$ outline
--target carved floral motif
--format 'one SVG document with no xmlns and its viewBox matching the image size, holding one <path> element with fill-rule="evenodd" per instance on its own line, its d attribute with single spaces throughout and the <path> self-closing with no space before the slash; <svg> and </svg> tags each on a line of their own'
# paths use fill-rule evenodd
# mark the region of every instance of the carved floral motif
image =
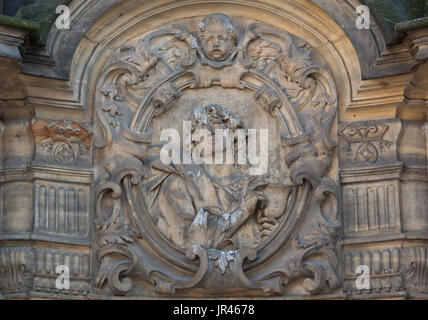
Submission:
<svg viewBox="0 0 428 320">
<path fill-rule="evenodd" d="M 341 130 L 340 129 L 339 135 L 344 139 L 345 143 L 343 149 L 347 152 L 352 152 L 355 160 L 361 162 L 366 162 L 372 164 L 377 162 L 380 153 L 391 146 L 391 142 L 382 138 L 389 128 L 386 124 L 372 121 L 366 121 L 364 122 L 359 122 L 348 125 Z"/>
<path fill-rule="evenodd" d="M 83 127 L 82 125 L 72 121 L 58 121 L 40 120 L 38 119 L 33 121 L 32 126 L 37 146 L 39 145 L 43 154 L 51 155 L 56 162 L 62 164 L 73 164 L 80 158 L 88 158 L 91 146 L 92 134 L 89 130 Z"/>
</svg>

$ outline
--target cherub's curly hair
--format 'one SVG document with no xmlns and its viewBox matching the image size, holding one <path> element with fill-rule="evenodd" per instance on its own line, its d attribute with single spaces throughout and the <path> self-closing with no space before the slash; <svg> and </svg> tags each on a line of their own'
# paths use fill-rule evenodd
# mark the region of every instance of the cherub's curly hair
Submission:
<svg viewBox="0 0 428 320">
<path fill-rule="evenodd" d="M 198 36 L 201 40 L 202 39 L 204 38 L 207 27 L 207 25 L 214 22 L 218 22 L 222 23 L 225 27 L 229 36 L 236 44 L 238 36 L 235 27 L 231 21 L 226 15 L 219 13 L 215 13 L 207 16 L 201 21 L 198 27 Z"/>
<path fill-rule="evenodd" d="M 220 121 L 229 129 L 234 132 L 238 129 L 242 129 L 246 131 L 245 127 L 241 120 L 235 117 L 230 110 L 216 104 L 210 104 L 206 106 L 195 110 L 194 110 L 191 121 L 192 127 L 192 132 L 198 129 L 204 128 L 208 129 L 211 133 L 215 134 L 215 128 L 214 124 Z"/>
<path fill-rule="evenodd" d="M 242 121 L 233 115 L 231 111 L 228 109 L 216 104 L 210 104 L 204 107 L 200 108 L 193 111 L 193 115 L 191 121 L 191 128 L 192 134 L 196 131 L 202 129 L 206 129 L 211 132 L 211 134 L 215 135 L 215 124 L 220 122 L 225 125 L 225 127 L 231 131 L 229 134 L 232 134 L 234 142 L 235 144 L 238 138 L 237 130 L 243 130 L 245 136 L 246 142 L 248 138 L 248 132 Z M 245 167 L 235 162 L 233 165 L 235 169 L 236 169 L 242 173 Z M 238 150 L 235 148 L 235 160 L 237 155 Z M 195 145 L 195 142 L 192 143 Z"/>
</svg>

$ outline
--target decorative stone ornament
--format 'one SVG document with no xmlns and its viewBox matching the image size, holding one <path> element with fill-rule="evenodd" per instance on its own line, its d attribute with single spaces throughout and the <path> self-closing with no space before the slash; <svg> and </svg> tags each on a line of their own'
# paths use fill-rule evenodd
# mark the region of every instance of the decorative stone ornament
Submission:
<svg viewBox="0 0 428 320">
<path fill-rule="evenodd" d="M 96 233 L 98 240 L 96 286 L 103 290 L 106 283 L 114 295 L 125 295 L 138 289 L 140 281 L 150 283 L 154 296 L 261 295 L 286 295 L 290 287 L 300 286 L 309 294 L 327 293 L 340 286 L 336 245 L 339 222 L 336 184 L 328 175 L 336 144 L 328 134 L 337 110 L 337 95 L 333 79 L 318 53 L 302 40 L 266 24 L 216 13 L 207 16 L 177 21 L 142 36 L 121 47 L 106 63 L 98 84 L 96 112 Z M 189 121 L 197 128 L 267 129 L 269 133 L 267 173 L 255 177 L 248 174 L 251 165 L 180 163 L 166 164 L 159 160 L 162 144 L 160 136 L 163 129 L 173 128 L 182 133 L 183 121 Z"/>
<path fill-rule="evenodd" d="M 428 28 L 422 19 L 397 24 L 397 36 L 392 44 L 375 18 L 370 21 L 370 30 L 356 30 L 360 1 L 298 0 L 144 0 L 69 0 L 70 29 L 51 28 L 45 46 L 37 45 L 27 22 L 9 27 L 7 18 L 0 27 L 0 299 L 139 299 L 168 298 L 383 299 L 428 299 L 427 261 L 428 239 L 428 125 L 427 121 L 428 63 Z M 46 10 L 44 1 L 37 1 L 41 8 Z"/>
<path fill-rule="evenodd" d="M 71 165 L 75 164 L 80 160 L 84 160 L 88 161 L 91 148 L 92 138 L 92 133 L 81 124 L 71 121 L 59 121 L 41 120 L 39 119 L 32 122 L 32 130 L 35 137 L 36 145 L 41 156 L 49 159 L 53 159 L 56 163 L 63 165 Z"/>
</svg>

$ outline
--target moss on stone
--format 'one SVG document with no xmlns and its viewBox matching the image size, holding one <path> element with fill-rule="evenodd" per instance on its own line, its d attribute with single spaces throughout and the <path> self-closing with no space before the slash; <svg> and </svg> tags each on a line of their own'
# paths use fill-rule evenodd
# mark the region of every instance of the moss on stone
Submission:
<svg viewBox="0 0 428 320">
<path fill-rule="evenodd" d="M 402 2 L 402 0 L 360 0 L 360 2 L 368 6 L 370 10 L 371 15 L 375 18 L 383 33 L 387 44 L 392 44 L 398 42 L 400 35 L 396 33 L 395 29 L 395 25 L 400 22 L 409 20 L 409 15 L 408 17 L 407 11 Z"/>
<path fill-rule="evenodd" d="M 12 17 L 3 15 L 0 15 L 0 25 L 3 25 L 11 27 L 15 27 L 15 28 L 27 30 L 33 32 L 38 32 L 40 28 L 40 24 L 36 22 L 22 19 L 16 17 Z"/>
<path fill-rule="evenodd" d="M 399 41 L 402 35 L 396 31 L 405 30 L 407 25 L 401 25 L 401 27 L 396 27 L 396 25 L 410 20 L 409 24 L 413 24 L 412 20 L 424 17 L 428 17 L 428 0 L 360 0 L 361 3 L 368 6 L 372 15 L 378 23 L 385 37 L 387 44 L 393 44 Z M 16 18 L 33 21 L 39 24 L 40 29 L 38 42 L 44 45 L 48 33 L 57 16 L 56 11 L 57 6 L 70 4 L 71 0 L 25 0 L 24 3 L 17 13 Z M 417 25 L 420 25 L 420 22 L 413 22 Z"/>
<path fill-rule="evenodd" d="M 419 28 L 426 27 L 428 27 L 428 17 L 422 17 L 424 18 L 420 18 L 412 20 L 399 23 L 396 26 L 396 31 L 402 33 Z"/>
<path fill-rule="evenodd" d="M 68 0 L 25 0 L 23 6 L 17 11 L 16 17 L 24 19 L 31 20 L 37 22 L 46 22 L 53 23 L 57 14 L 56 13 L 56 8 L 60 5 L 66 5 L 72 1 Z"/>
<path fill-rule="evenodd" d="M 393 44 L 398 42 L 402 36 L 398 31 L 406 30 L 404 26 L 397 28 L 396 26 L 401 23 L 407 22 L 411 23 L 412 20 L 428 16 L 428 0 L 359 0 L 364 4 L 368 6 L 372 15 L 376 20 L 383 32 L 387 44 Z"/>
<path fill-rule="evenodd" d="M 409 19 L 413 20 L 428 16 L 428 1 L 426 0 L 401 0 L 407 12 Z"/>
<path fill-rule="evenodd" d="M 17 11 L 16 17 L 36 22 L 40 25 L 38 35 L 33 36 L 33 40 L 38 44 L 43 45 L 46 43 L 47 37 L 52 25 L 57 17 L 56 8 L 60 5 L 65 5 L 69 4 L 72 0 L 25 0 L 23 6 Z"/>
</svg>

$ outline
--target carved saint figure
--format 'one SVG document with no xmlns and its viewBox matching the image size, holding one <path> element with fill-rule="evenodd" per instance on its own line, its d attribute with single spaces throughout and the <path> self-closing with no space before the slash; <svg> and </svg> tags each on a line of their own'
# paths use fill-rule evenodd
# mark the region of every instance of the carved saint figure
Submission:
<svg viewBox="0 0 428 320">
<path fill-rule="evenodd" d="M 156 155 L 151 162 L 151 166 L 153 174 L 146 184 L 152 201 L 151 215 L 157 226 L 173 243 L 183 248 L 196 243 L 206 248 L 227 249 L 239 248 L 243 243 L 247 244 L 256 242 L 257 235 L 256 224 L 247 224 L 251 231 L 239 233 L 240 229 L 250 218 L 254 223 L 258 211 L 263 210 L 265 203 L 265 198 L 260 190 L 265 184 L 262 177 L 246 175 L 245 166 L 235 164 L 197 164 L 193 161 L 189 164 L 163 164 Z M 205 129 L 214 134 L 216 129 L 228 129 L 234 137 L 237 129 L 245 129 L 241 121 L 233 116 L 230 111 L 218 105 L 210 105 L 193 111 L 192 124 L 192 130 Z M 220 149 L 214 141 L 212 151 Z M 221 147 L 220 151 L 224 152 L 226 148 Z"/>
<path fill-rule="evenodd" d="M 235 51 L 237 40 L 237 34 L 235 28 L 229 18 L 225 15 L 217 13 L 206 16 L 201 22 L 198 28 L 198 37 L 202 49 L 206 57 L 214 61 L 223 61 L 227 59 L 231 53 Z"/>
</svg>

